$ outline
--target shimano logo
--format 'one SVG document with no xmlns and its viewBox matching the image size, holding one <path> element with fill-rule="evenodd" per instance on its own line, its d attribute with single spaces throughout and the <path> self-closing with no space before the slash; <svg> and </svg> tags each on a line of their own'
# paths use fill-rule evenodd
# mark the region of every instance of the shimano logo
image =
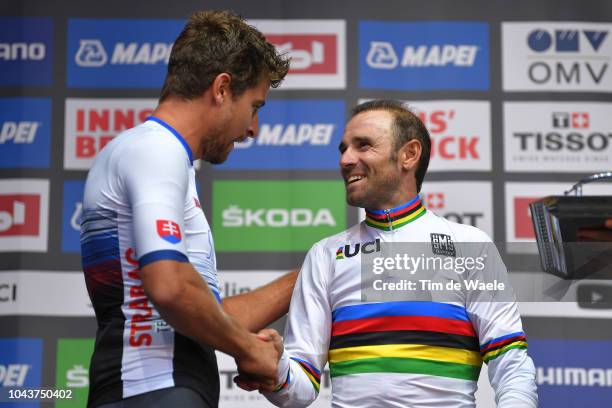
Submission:
<svg viewBox="0 0 612 408">
<path fill-rule="evenodd" d="M 406 46 L 403 51 L 402 57 L 400 61 L 396 52 L 391 43 L 371 41 L 370 45 L 370 49 L 367 56 L 367 62 L 370 67 L 381 69 L 395 69 L 398 65 L 404 68 L 411 67 L 428 67 L 432 66 L 441 67 L 449 66 L 464 67 L 470 67 L 474 65 L 478 51 L 478 47 L 471 45 L 436 45 L 428 46 L 424 45 L 418 46 Z"/>
<path fill-rule="evenodd" d="M 300 146 L 304 145 L 319 146 L 328 146 L 332 138 L 335 125 L 331 123 L 327 124 L 288 124 L 290 125 L 278 124 L 273 125 L 267 124 L 263 124 L 260 129 L 257 139 L 250 138 L 243 142 L 235 144 L 237 148 L 247 148 L 255 144 L 259 146 Z"/>
<path fill-rule="evenodd" d="M 612 387 L 612 369 L 608 368 L 590 368 L 568 367 L 537 367 L 537 385 L 568 386 L 604 387 Z"/>
<path fill-rule="evenodd" d="M 46 47 L 44 43 L 32 43 L 19 42 L 15 43 L 0 43 L 0 60 L 9 61 L 40 61 L 44 59 L 46 55 Z"/>
<path fill-rule="evenodd" d="M 134 42 L 126 43 L 120 42 L 115 44 L 110 60 L 110 65 L 134 65 L 141 64 L 150 65 L 168 62 L 173 43 L 138 43 Z M 75 56 L 75 61 L 78 66 L 85 67 L 101 67 L 109 63 L 109 58 L 106 49 L 100 40 L 96 39 L 85 39 L 79 41 L 79 48 Z"/>
</svg>

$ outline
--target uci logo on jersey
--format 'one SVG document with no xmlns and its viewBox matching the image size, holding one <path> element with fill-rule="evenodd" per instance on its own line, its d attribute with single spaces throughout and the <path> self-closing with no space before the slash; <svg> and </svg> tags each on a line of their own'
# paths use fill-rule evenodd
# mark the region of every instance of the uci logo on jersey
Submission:
<svg viewBox="0 0 612 408">
<path fill-rule="evenodd" d="M 172 221 L 168 220 L 157 220 L 156 223 L 158 236 L 170 243 L 175 244 L 179 243 L 182 239 L 180 228 L 178 224 Z"/>
<path fill-rule="evenodd" d="M 363 243 L 358 243 L 353 245 L 349 244 L 339 247 L 336 253 L 336 260 L 353 257 L 359 254 L 360 252 L 364 254 L 370 254 L 380 252 L 381 248 L 380 239 L 374 239 L 376 240 Z"/>
</svg>

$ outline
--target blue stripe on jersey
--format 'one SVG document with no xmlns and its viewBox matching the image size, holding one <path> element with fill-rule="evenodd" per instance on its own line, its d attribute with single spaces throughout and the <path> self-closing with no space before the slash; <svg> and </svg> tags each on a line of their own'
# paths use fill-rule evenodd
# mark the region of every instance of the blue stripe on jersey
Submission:
<svg viewBox="0 0 612 408">
<path fill-rule="evenodd" d="M 189 262 L 188 258 L 182 253 L 178 251 L 174 250 L 160 250 L 156 251 L 150 252 L 140 257 L 139 260 L 140 267 L 141 269 L 145 266 L 153 262 L 161 260 L 174 260 L 180 262 Z"/>
<path fill-rule="evenodd" d="M 181 143 L 185 149 L 187 153 L 189 160 L 190 164 L 193 164 L 193 155 L 191 150 L 185 139 L 180 135 L 181 134 L 164 121 L 154 116 L 150 116 L 145 119 L 155 122 L 159 124 L 165 128 L 173 134 Z"/>
<path fill-rule="evenodd" d="M 494 339 L 480 346 L 482 350 L 483 349 L 487 347 L 491 344 L 494 343 L 510 338 L 520 336 L 524 336 L 524 332 L 520 331 L 521 332 L 517 332 L 502 336 Z"/>
<path fill-rule="evenodd" d="M 436 302 L 407 302 L 393 302 L 362 304 L 340 307 L 332 312 L 332 318 L 334 322 L 349 320 L 390 316 L 428 316 L 454 319 L 458 320 L 469 321 L 465 308 L 456 305 Z"/>
<path fill-rule="evenodd" d="M 218 303 L 221 304 L 222 302 L 222 300 L 219 292 L 213 288 L 209 286 Z"/>
<path fill-rule="evenodd" d="M 117 221 L 117 215 L 114 211 L 104 210 L 85 210 L 82 216 L 80 238 L 82 262 L 84 268 L 89 268 L 97 265 L 120 260 L 120 256 Z"/>
<path fill-rule="evenodd" d="M 415 202 L 421 198 L 418 194 L 415 198 L 404 204 L 397 207 L 396 207 L 386 210 L 366 210 L 369 212 L 378 215 L 384 214 L 387 212 L 386 211 L 390 212 L 394 212 L 408 207 L 415 203 Z"/>
</svg>

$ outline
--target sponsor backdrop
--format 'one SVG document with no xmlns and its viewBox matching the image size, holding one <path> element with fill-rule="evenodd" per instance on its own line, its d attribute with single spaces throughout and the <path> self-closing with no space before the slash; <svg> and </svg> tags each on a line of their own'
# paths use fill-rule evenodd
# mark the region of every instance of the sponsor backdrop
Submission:
<svg viewBox="0 0 612 408">
<path fill-rule="evenodd" d="M 425 3 L 315 0 L 309 2 L 175 1 L 170 9 L 165 1 L 150 0 L 145 7 L 117 0 L 95 3 L 70 0 L 58 4 L 37 0 L 4 3 L 0 8 L 0 260 L 0 391 L 17 386 L 72 389 L 73 400 L 55 402 L 56 407 L 84 407 L 88 386 L 88 370 L 96 324 L 80 270 L 79 235 L 83 187 L 88 169 L 101 149 L 120 132 L 142 122 L 155 106 L 174 39 L 190 13 L 198 8 L 232 8 L 248 18 L 279 49 L 292 55 L 291 71 L 280 89 L 271 91 L 268 103 L 260 112 L 260 137 L 239 144 L 223 166 L 198 165 L 199 199 L 213 229 L 220 271 L 220 291 L 224 297 L 248 291 L 299 265 L 312 243 L 360 221 L 360 210 L 346 206 L 338 169 L 338 145 L 351 107 L 366 99 L 393 98 L 404 102 L 424 121 L 432 136 L 432 160 L 422 193 L 426 207 L 449 220 L 479 227 L 498 242 L 534 242 L 527 204 L 543 196 L 561 193 L 586 174 L 612 169 L 612 4 L 608 1 L 476 1 L 460 5 L 450 0 L 433 0 Z M 612 311 L 578 298 L 578 302 L 521 304 L 531 354 L 535 360 L 542 407 L 612 407 Z M 232 359 L 220 353 L 221 407 L 268 407 L 259 394 L 239 391 L 231 380 L 236 368 Z M 534 245 L 511 247 L 500 249 L 517 280 L 528 280 L 541 273 Z M 612 284 L 593 281 L 576 289 L 590 300 L 611 301 Z M 485 369 L 481 374 L 478 407 L 494 407 Z M 330 382 L 324 374 L 317 407 L 330 406 Z M 610 182 L 585 188 L 587 194 L 612 194 Z M 19 403 L 19 407 L 41 407 L 41 402 Z"/>
</svg>

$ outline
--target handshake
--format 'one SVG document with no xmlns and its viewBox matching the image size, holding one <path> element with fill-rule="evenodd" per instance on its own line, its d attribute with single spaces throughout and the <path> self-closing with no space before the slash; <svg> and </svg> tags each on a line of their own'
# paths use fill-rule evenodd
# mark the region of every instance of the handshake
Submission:
<svg viewBox="0 0 612 408">
<path fill-rule="evenodd" d="M 252 347 L 246 355 L 235 358 L 238 369 L 238 376 L 234 377 L 234 382 L 241 388 L 247 391 L 273 392 L 278 388 L 279 379 L 278 366 L 284 350 L 283 339 L 275 329 L 264 329 L 256 334 L 250 334 L 253 336 Z"/>
</svg>

